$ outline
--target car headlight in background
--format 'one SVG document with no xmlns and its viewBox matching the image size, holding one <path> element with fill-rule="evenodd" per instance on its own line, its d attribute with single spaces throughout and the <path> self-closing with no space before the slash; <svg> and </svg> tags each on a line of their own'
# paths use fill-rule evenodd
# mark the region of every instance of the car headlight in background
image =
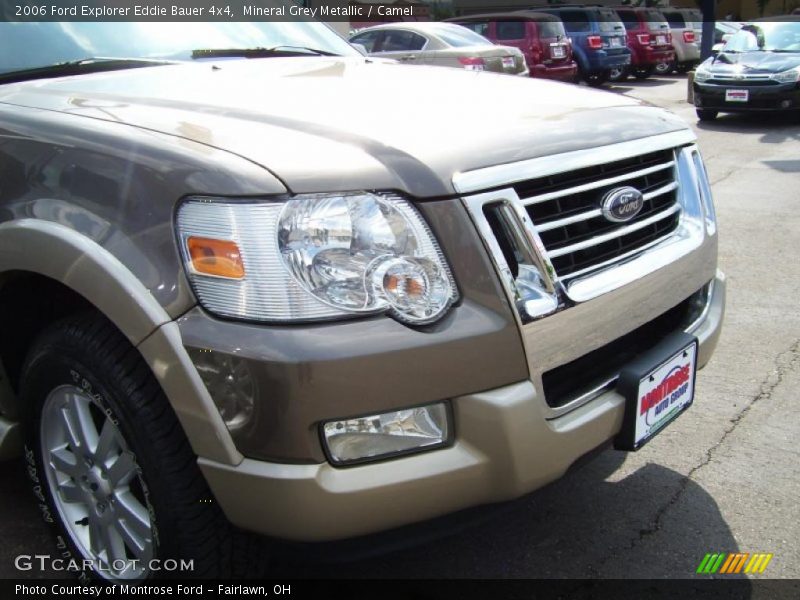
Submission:
<svg viewBox="0 0 800 600">
<path fill-rule="evenodd" d="M 793 83 L 800 82 L 800 66 L 792 69 L 775 74 L 771 75 L 771 79 L 780 83 Z"/>
<path fill-rule="evenodd" d="M 702 64 L 697 67 L 694 76 L 694 81 L 700 83 L 704 82 L 711 78 L 712 74 Z"/>
<path fill-rule="evenodd" d="M 436 321 L 457 298 L 457 291 L 441 249 L 421 216 L 408 201 L 394 194 L 352 193 L 344 194 L 298 196 L 284 201 L 238 201 L 226 199 L 192 198 L 180 206 L 177 219 L 179 241 L 191 283 L 202 305 L 217 315 L 259 321 L 322 320 L 351 315 L 387 312 L 404 323 L 423 324 Z"/>
</svg>

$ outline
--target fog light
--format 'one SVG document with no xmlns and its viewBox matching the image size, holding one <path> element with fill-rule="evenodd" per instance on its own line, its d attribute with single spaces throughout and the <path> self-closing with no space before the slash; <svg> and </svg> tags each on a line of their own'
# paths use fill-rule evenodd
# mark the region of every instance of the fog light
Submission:
<svg viewBox="0 0 800 600">
<path fill-rule="evenodd" d="M 788 108 L 792 105 L 792 101 L 790 100 L 782 100 L 780 104 L 781 108 Z"/>
<path fill-rule="evenodd" d="M 343 420 L 327 422 L 323 426 L 323 434 L 328 454 L 333 464 L 350 464 L 427 450 L 448 444 L 451 432 L 447 407 L 443 402 L 438 404 Z"/>
</svg>

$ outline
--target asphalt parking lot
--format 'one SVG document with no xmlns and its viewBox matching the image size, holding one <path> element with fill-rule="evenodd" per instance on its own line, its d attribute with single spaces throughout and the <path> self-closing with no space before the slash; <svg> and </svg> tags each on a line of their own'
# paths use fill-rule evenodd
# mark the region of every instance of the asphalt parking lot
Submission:
<svg viewBox="0 0 800 600">
<path fill-rule="evenodd" d="M 429 578 L 689 578 L 707 552 L 767 552 L 775 555 L 762 577 L 800 579 L 800 481 L 799 474 L 800 407 L 796 391 L 800 386 L 800 143 L 800 119 L 783 116 L 721 116 L 716 122 L 698 125 L 692 107 L 685 102 L 686 77 L 673 76 L 615 86 L 614 90 L 672 109 L 695 128 L 713 185 L 720 230 L 720 267 L 728 276 L 727 314 L 722 338 L 711 364 L 698 375 L 695 406 L 637 454 L 624 454 L 609 450 L 560 481 L 451 536 L 381 556 L 335 564 L 283 561 L 276 567 L 278 576 L 308 576 Z M 51 552 L 53 548 L 28 489 L 21 464 L 0 464 L 0 577 L 20 577 L 12 564 L 15 555 Z"/>
</svg>

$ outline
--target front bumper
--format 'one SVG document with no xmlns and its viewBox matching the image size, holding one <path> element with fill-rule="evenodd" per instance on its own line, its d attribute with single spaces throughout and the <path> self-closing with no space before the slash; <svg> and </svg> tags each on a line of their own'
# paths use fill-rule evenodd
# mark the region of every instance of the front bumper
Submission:
<svg viewBox="0 0 800 600">
<path fill-rule="evenodd" d="M 394 460 L 342 469 L 326 464 L 280 464 L 247 459 L 235 467 L 200 458 L 199 464 L 215 497 L 228 518 L 237 526 L 275 537 L 298 541 L 325 541 L 357 536 L 421 521 L 469 507 L 516 498 L 562 476 L 577 459 L 613 438 L 621 428 L 624 400 L 613 388 L 568 413 L 554 417 L 539 393 L 540 386 L 529 380 L 452 400 L 457 441 L 451 447 Z M 725 302 L 725 277 L 718 272 L 702 316 L 690 329 L 700 342 L 698 368 L 708 361 L 720 334 Z M 626 291 L 626 295 L 646 296 L 663 275 L 660 271 L 643 279 L 636 292 Z"/>
<path fill-rule="evenodd" d="M 800 110 L 800 84 L 796 83 L 756 86 L 721 84 L 699 84 L 695 81 L 693 85 L 695 107 L 728 112 L 749 112 L 783 110 Z M 725 100 L 726 89 L 747 89 L 749 93 L 749 102 L 729 102 Z M 787 101 L 789 106 L 784 105 Z"/>
</svg>

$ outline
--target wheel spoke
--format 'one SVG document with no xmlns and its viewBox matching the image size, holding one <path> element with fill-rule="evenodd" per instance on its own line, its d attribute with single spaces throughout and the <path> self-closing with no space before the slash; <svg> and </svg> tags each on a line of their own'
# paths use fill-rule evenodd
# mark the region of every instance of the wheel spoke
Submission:
<svg viewBox="0 0 800 600">
<path fill-rule="evenodd" d="M 125 485 L 131 480 L 136 473 L 136 464 L 133 455 L 128 452 L 122 452 L 109 468 L 107 472 L 111 485 L 115 488 Z"/>
<path fill-rule="evenodd" d="M 103 424 L 94 453 L 96 463 L 101 464 L 106 464 L 112 456 L 112 454 L 117 454 L 121 449 L 118 441 L 116 428 L 110 419 L 106 419 Z"/>
<path fill-rule="evenodd" d="M 147 510 L 131 492 L 125 492 L 117 496 L 116 509 L 117 523 L 117 530 L 133 554 L 141 560 L 145 560 L 150 552 L 152 544 L 152 533 L 149 514 Z"/>
<path fill-rule="evenodd" d="M 84 494 L 74 482 L 70 481 L 60 485 L 58 489 L 58 492 L 63 502 L 68 503 L 77 503 L 84 504 L 86 503 Z"/>
<path fill-rule="evenodd" d="M 57 471 L 68 475 L 74 478 L 79 477 L 84 470 L 82 461 L 80 461 L 76 455 L 62 446 L 61 447 L 50 451 L 50 466 Z"/>
<path fill-rule="evenodd" d="M 62 407 L 61 412 L 67 434 L 74 451 L 91 452 L 92 448 L 96 447 L 98 436 L 96 427 L 92 418 L 88 401 L 74 393 L 69 395 L 64 406 Z"/>
<path fill-rule="evenodd" d="M 110 563 L 114 561 L 127 560 L 127 555 L 125 551 L 125 543 L 116 526 L 116 522 L 112 522 L 102 528 L 102 533 L 107 552 L 107 561 Z"/>
<path fill-rule="evenodd" d="M 104 528 L 97 518 L 90 514 L 88 518 L 88 522 L 90 545 L 91 552 L 98 558 L 106 548 L 106 541 L 104 538 L 103 530 Z"/>
</svg>

